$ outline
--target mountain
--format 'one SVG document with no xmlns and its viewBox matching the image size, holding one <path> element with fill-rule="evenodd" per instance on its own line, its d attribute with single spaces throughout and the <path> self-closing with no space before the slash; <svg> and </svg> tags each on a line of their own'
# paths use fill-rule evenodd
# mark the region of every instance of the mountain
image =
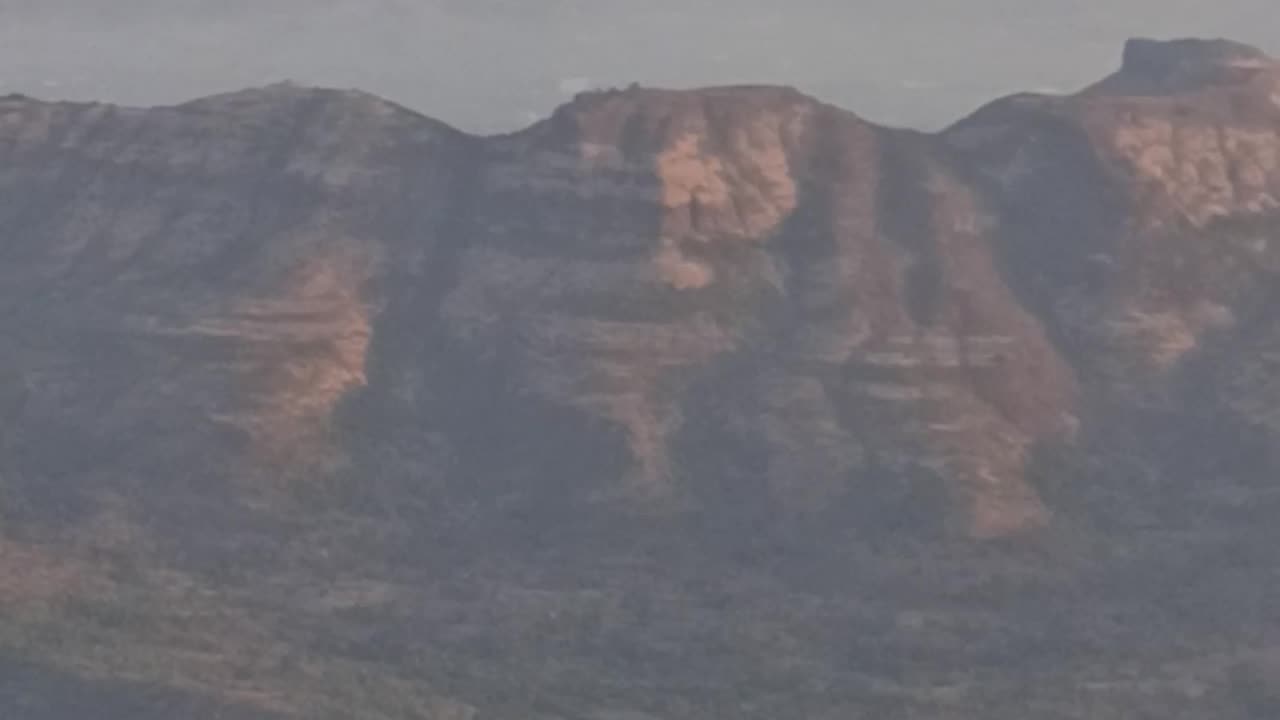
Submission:
<svg viewBox="0 0 1280 720">
<path fill-rule="evenodd" d="M 365 93 L 277 85 L 148 110 L 5 97 L 0 103 L 0 567 L 1 708 L 18 717 L 514 718 L 897 717 L 977 718 L 1266 717 L 1278 707 L 1280 652 L 1273 522 L 1280 457 L 1280 65 L 1255 49 L 1222 40 L 1130 41 L 1119 72 L 1071 96 L 1022 94 L 996 101 L 936 135 L 883 127 L 784 87 L 743 87 L 679 91 L 636 88 L 585 93 L 526 131 L 476 138 Z"/>
</svg>

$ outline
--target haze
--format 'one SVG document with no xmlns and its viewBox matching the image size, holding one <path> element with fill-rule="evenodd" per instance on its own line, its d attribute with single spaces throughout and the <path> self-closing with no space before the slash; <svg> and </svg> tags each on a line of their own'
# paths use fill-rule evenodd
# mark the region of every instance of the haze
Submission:
<svg viewBox="0 0 1280 720">
<path fill-rule="evenodd" d="M 1275 51 L 1280 45 L 1272 0 L 1128 0 L 1065 3 L 1047 0 L 913 0 L 807 0 L 784 7 L 764 0 L 711 1 L 537 0 L 265 0 L 0 0 L 0 92 L 19 92 L 49 99 L 91 99 L 145 105 L 174 102 L 206 94 L 287 79 L 307 84 L 364 88 L 474 132 L 498 132 L 524 126 L 581 89 L 630 83 L 679 87 L 750 82 L 790 84 L 877 121 L 926 128 L 944 125 L 991 98 L 1017 89 L 1072 90 L 1114 68 L 1122 41 L 1129 36 L 1222 35 Z"/>
</svg>

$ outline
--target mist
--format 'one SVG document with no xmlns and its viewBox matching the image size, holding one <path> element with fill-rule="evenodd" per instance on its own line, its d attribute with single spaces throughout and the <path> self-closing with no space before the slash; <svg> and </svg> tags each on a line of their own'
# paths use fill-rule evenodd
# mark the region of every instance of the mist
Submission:
<svg viewBox="0 0 1280 720">
<path fill-rule="evenodd" d="M 879 122 L 930 129 L 948 124 L 990 99 L 1019 89 L 1068 93 L 1116 66 L 1121 45 L 1128 36 L 1221 35 L 1275 51 L 1280 45 L 1268 0 L 1138 0 L 1080 3 L 998 0 L 913 2 L 808 0 L 783 7 L 760 0 L 737 2 L 624 2 L 620 0 L 427 0 L 262 0 L 114 0 L 0 0 L 0 91 L 54 99 L 95 100 L 134 105 L 167 104 L 209 94 L 279 81 L 367 90 L 473 132 L 494 133 L 525 126 L 582 89 L 630 84 L 676 87 L 745 83 L 789 84 Z"/>
</svg>

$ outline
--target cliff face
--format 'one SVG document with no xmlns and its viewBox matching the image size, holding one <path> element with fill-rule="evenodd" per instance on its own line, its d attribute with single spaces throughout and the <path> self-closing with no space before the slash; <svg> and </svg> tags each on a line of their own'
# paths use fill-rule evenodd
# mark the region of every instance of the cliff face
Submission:
<svg viewBox="0 0 1280 720">
<path fill-rule="evenodd" d="M 1021 294 L 1050 328 L 1060 354 L 1070 360 L 1087 398 L 1082 448 L 1096 454 L 1097 476 L 1124 487 L 1113 475 L 1117 464 L 1138 465 L 1143 473 L 1206 499 L 1240 483 L 1264 488 L 1274 474 L 1269 394 L 1269 308 L 1275 299 L 1275 225 L 1280 187 L 1276 134 L 1280 115 L 1280 76 L 1273 61 L 1232 43 L 1187 41 L 1162 44 L 1136 40 L 1128 46 L 1124 70 L 1072 98 L 1018 97 L 996 103 L 944 133 L 947 142 L 976 167 L 976 176 L 1003 210 L 999 241 Z M 1147 84 L 1140 95 L 1116 94 L 1113 89 Z"/>
<path fill-rule="evenodd" d="M 1045 510 L 1023 478 L 1029 445 L 1061 428 L 1072 410 L 1073 374 L 1005 284 L 985 234 L 992 219 L 983 199 L 958 176 L 933 138 L 878 128 L 792 92 L 765 88 L 731 88 L 699 92 L 633 91 L 585 96 L 526 133 L 488 142 L 447 291 L 418 314 L 438 318 L 436 350 L 460 359 L 419 385 L 438 388 L 467 378 L 451 409 L 486 391 L 498 410 L 464 431 L 487 462 L 480 483 L 521 472 L 517 493 L 546 493 L 538 477 L 576 475 L 561 502 L 602 502 L 620 511 L 716 513 L 723 508 L 770 507 L 780 515 L 811 514 L 855 502 L 869 476 L 882 485 L 928 485 L 957 529 L 997 535 L 1044 522 Z M 446 412 L 435 419 L 444 433 L 461 426 Z M 583 454 L 594 454 L 592 473 L 577 469 Z M 532 406 L 546 410 L 545 420 L 529 418 Z M 495 424 L 507 432 L 495 443 Z"/>
<path fill-rule="evenodd" d="M 242 554 L 277 536 L 300 508 L 376 508 L 412 525 L 531 522 L 536 528 L 604 524 L 815 531 L 822 538 L 1033 538 L 1058 527 L 1180 527 L 1235 516 L 1269 496 L 1280 458 L 1280 324 L 1275 320 L 1280 253 L 1280 69 L 1260 52 L 1230 43 L 1132 41 L 1119 73 L 1071 97 L 1019 95 L 996 102 L 936 136 L 878 127 L 790 90 L 757 86 L 684 91 L 637 89 L 584 94 L 527 131 L 478 139 L 364 94 L 276 86 L 152 110 L 0 99 L 0 427 L 8 524 L 80 547 L 150 559 L 175 535 L 197 536 L 181 553 Z M 0 605 L 28 608 L 108 582 L 82 558 L 0 594 Z"/>
</svg>

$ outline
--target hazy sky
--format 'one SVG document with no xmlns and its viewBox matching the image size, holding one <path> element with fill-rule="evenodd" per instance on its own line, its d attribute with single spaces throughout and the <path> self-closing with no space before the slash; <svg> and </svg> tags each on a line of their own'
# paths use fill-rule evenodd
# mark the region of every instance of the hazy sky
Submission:
<svg viewBox="0 0 1280 720">
<path fill-rule="evenodd" d="M 0 0 L 0 92 L 22 92 L 46 98 L 100 99 L 131 104 L 156 104 L 281 80 L 369 90 L 471 131 L 511 130 L 545 114 L 580 88 L 630 83 L 680 87 L 744 82 L 791 84 L 875 120 L 928 128 L 951 122 L 991 97 L 1016 90 L 1070 90 L 1103 76 L 1117 65 L 1122 42 L 1127 36 L 1226 36 L 1280 52 L 1277 0 L 789 0 L 433 0 Z"/>
</svg>

